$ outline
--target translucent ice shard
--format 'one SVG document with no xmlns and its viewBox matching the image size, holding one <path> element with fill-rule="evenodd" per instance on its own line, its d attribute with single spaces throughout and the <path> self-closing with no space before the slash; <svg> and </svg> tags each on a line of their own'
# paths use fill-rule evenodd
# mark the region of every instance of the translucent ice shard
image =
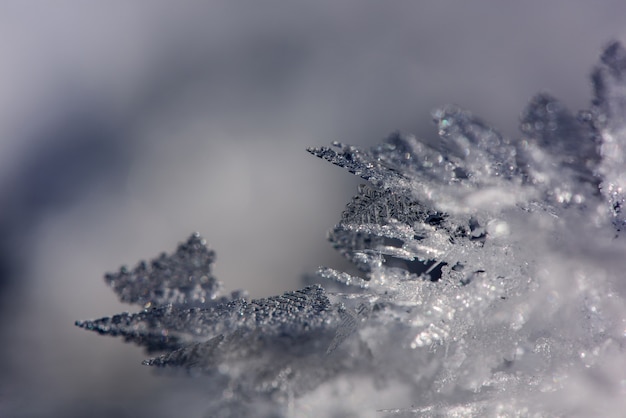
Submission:
<svg viewBox="0 0 626 418">
<path fill-rule="evenodd" d="M 127 341 L 131 341 L 146 347 L 149 352 L 167 349 L 178 348 L 186 342 L 201 339 L 207 339 L 222 333 L 234 331 L 241 324 L 245 324 L 245 319 L 240 314 L 247 304 L 246 300 L 240 299 L 228 302 L 208 304 L 202 307 L 196 307 L 176 306 L 171 304 L 148 308 L 135 314 L 125 313 L 95 320 L 77 322 L 78 326 L 104 335 L 121 336 Z"/>
<path fill-rule="evenodd" d="M 250 301 L 241 300 L 217 306 L 208 311 L 194 309 L 186 311 L 188 322 L 180 324 L 172 330 L 193 335 L 192 341 L 206 340 L 200 343 L 188 344 L 177 350 L 144 362 L 145 365 L 164 366 L 182 366 L 186 368 L 202 368 L 206 370 L 216 367 L 220 364 L 227 365 L 229 360 L 236 356 L 238 361 L 243 361 L 242 356 L 247 356 L 246 351 L 261 342 L 264 346 L 281 339 L 281 344 L 291 344 L 295 346 L 307 341 L 313 336 L 317 338 L 327 332 L 330 336 L 331 329 L 326 325 L 337 321 L 338 315 L 322 288 L 316 285 L 278 296 Z"/>
<path fill-rule="evenodd" d="M 77 321 L 77 325 L 83 328 L 107 335 L 123 337 L 127 340 L 146 346 L 149 351 L 176 348 L 189 341 L 203 341 L 223 334 L 227 335 L 236 332 L 261 332 L 268 336 L 281 334 L 296 335 L 321 327 L 332 317 L 332 307 L 321 286 L 310 286 L 300 290 L 269 298 L 249 301 L 240 299 L 219 303 L 215 302 L 201 306 L 188 307 L 169 304 L 145 309 L 141 312 L 133 314 L 125 313 L 92 321 Z"/>
<path fill-rule="evenodd" d="M 200 368 L 204 369 L 215 368 L 218 364 L 218 358 L 215 352 L 220 344 L 224 339 L 224 335 L 219 335 L 203 343 L 193 343 L 176 350 L 152 359 L 146 360 L 142 364 L 152 366 L 164 367 L 164 366 L 189 368 Z"/>
<path fill-rule="evenodd" d="M 594 121 L 600 133 L 602 143 L 600 149 L 602 160 L 599 167 L 598 172 L 603 178 L 601 189 L 604 196 L 609 201 L 616 225 L 621 230 L 626 223 L 626 215 L 624 211 L 626 187 L 626 172 L 624 168 L 626 164 L 626 51 L 622 45 L 616 42 L 609 45 L 602 55 L 600 63 L 595 70 L 593 76 L 595 95 L 594 105 L 593 109 L 596 115 Z"/>
<path fill-rule="evenodd" d="M 594 175 L 599 159 L 594 132 L 589 124 L 571 114 L 562 103 L 546 94 L 541 94 L 534 97 L 523 114 L 521 121 L 521 130 L 524 136 L 519 145 L 518 159 L 524 173 L 524 181 L 530 183 L 542 194 L 542 198 L 548 201 L 555 200 L 557 204 L 581 203 L 584 199 L 598 191 L 598 180 Z"/>
<path fill-rule="evenodd" d="M 600 63 L 594 71 L 593 76 L 595 95 L 593 103 L 601 117 L 599 122 L 603 127 L 613 132 L 622 131 L 626 122 L 626 49 L 618 42 L 612 42 L 604 51 L 601 57 Z"/>
<path fill-rule="evenodd" d="M 484 181 L 490 177 L 502 177 L 510 179 L 517 174 L 516 159 L 516 150 L 505 137 L 474 116 L 469 112 L 454 106 L 446 106 L 433 112 L 434 119 L 438 127 L 438 131 L 444 145 L 448 151 L 448 155 L 455 155 L 464 160 L 464 164 L 457 164 L 464 167 L 462 175 L 467 177 L 471 180 Z"/>
</svg>

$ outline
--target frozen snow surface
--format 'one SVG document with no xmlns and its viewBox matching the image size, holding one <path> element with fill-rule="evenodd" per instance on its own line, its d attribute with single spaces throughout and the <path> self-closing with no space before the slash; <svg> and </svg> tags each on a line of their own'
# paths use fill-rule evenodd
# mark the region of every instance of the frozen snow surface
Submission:
<svg viewBox="0 0 626 418">
<path fill-rule="evenodd" d="M 190 375 L 206 388 L 207 416 L 460 417 L 489 416 L 550 417 L 622 416 L 626 408 L 626 245 L 622 230 L 626 225 L 626 51 L 618 42 L 607 46 L 592 76 L 595 94 L 589 109 L 575 114 L 550 95 L 538 94 L 521 115 L 521 137 L 508 139 L 466 110 L 450 105 L 432 112 L 440 140 L 434 144 L 399 132 L 369 150 L 334 142 L 333 147 L 308 150 L 366 180 L 329 234 L 330 243 L 355 266 L 349 273 L 324 266 L 308 278 L 308 287 L 266 299 L 248 300 L 244 291 L 221 296 L 221 284 L 210 274 L 213 255 L 199 235 L 193 235 L 173 253 L 105 277 L 122 301 L 141 305 L 143 310 L 90 321 L 77 321 L 78 326 L 138 343 L 154 356 L 143 364 Z"/>
</svg>

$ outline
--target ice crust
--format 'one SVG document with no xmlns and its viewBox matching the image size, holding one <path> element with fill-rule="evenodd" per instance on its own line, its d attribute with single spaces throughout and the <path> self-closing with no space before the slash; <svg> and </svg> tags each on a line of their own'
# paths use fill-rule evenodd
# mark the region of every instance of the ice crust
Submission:
<svg viewBox="0 0 626 418">
<path fill-rule="evenodd" d="M 356 267 L 353 273 L 322 266 L 312 280 L 320 283 L 274 297 L 249 301 L 243 292 L 219 297 L 220 284 L 209 272 L 215 256 L 195 234 L 173 254 L 105 278 L 123 301 L 144 306 L 141 312 L 88 321 L 76 321 L 78 326 L 138 343 L 151 352 L 163 352 L 143 364 L 199 374 L 212 399 L 211 416 L 304 416 L 321 404 L 335 416 L 452 416 L 463 417 L 486 416 L 619 416 L 626 408 L 626 302 L 624 225 L 626 141 L 626 51 L 618 42 L 607 46 L 592 76 L 595 96 L 589 109 L 575 114 L 546 92 L 533 97 L 520 119 L 521 138 L 508 139 L 466 110 L 449 105 L 432 112 L 440 140 L 435 146 L 410 135 L 396 133 L 370 150 L 334 142 L 332 147 L 312 148 L 308 151 L 366 180 L 329 234 L 330 243 Z"/>
</svg>

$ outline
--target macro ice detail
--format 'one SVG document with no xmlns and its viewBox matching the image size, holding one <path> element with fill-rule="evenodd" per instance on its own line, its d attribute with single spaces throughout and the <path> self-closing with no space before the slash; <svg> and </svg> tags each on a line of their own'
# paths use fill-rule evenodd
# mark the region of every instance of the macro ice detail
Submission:
<svg viewBox="0 0 626 418">
<path fill-rule="evenodd" d="M 274 297 L 250 301 L 243 291 L 220 297 L 221 284 L 210 274 L 214 255 L 195 234 L 174 253 L 105 278 L 122 300 L 143 306 L 141 312 L 75 323 L 80 327 L 137 343 L 156 355 L 143 364 L 187 372 L 207 378 L 214 397 L 212 414 L 222 416 L 301 416 L 316 405 L 316 416 L 618 416 L 626 407 L 626 296 L 624 242 L 626 170 L 626 51 L 617 41 L 606 48 L 592 76 L 595 95 L 588 110 L 574 113 L 545 92 L 534 97 L 521 115 L 519 138 L 507 138 L 463 108 L 448 105 L 432 112 L 440 141 L 435 144 L 396 132 L 379 145 L 366 149 L 340 143 L 308 151 L 366 180 L 329 234 L 329 242 L 355 266 L 350 273 L 322 266 L 303 289 Z"/>
<path fill-rule="evenodd" d="M 194 233 L 186 243 L 180 244 L 176 252 L 170 256 L 163 254 L 149 263 L 141 262 L 130 272 L 123 266 L 118 273 L 110 273 L 105 276 L 106 281 L 118 295 L 122 302 L 151 305 L 203 303 L 216 297 L 219 291 L 219 282 L 211 275 L 211 265 L 214 261 L 215 255 L 213 251 L 209 250 L 198 235 Z"/>
</svg>

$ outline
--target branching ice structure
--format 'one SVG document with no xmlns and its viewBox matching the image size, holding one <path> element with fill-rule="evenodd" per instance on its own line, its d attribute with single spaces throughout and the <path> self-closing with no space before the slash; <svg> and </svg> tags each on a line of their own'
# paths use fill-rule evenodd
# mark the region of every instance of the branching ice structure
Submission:
<svg viewBox="0 0 626 418">
<path fill-rule="evenodd" d="M 220 285 L 210 272 L 214 255 L 195 234 L 172 255 L 105 277 L 122 300 L 144 306 L 142 312 L 76 323 L 81 327 L 142 344 L 149 352 L 166 352 L 143 362 L 147 365 L 182 369 L 208 377 L 215 398 L 210 416 L 351 416 L 619 416 L 626 408 L 626 261 L 624 244 L 626 169 L 626 51 L 618 42 L 607 46 L 593 75 L 595 97 L 589 110 L 573 115 L 557 100 L 544 93 L 533 98 L 521 117 L 521 139 L 509 140 L 465 110 L 449 105 L 433 112 L 441 142 L 433 145 L 409 135 L 393 134 L 384 143 L 368 150 L 337 143 L 331 148 L 314 148 L 309 152 L 366 179 L 328 237 L 336 249 L 356 266 L 352 273 L 321 267 L 312 281 L 321 283 L 271 298 L 249 301 L 243 291 L 219 297 Z"/>
</svg>

